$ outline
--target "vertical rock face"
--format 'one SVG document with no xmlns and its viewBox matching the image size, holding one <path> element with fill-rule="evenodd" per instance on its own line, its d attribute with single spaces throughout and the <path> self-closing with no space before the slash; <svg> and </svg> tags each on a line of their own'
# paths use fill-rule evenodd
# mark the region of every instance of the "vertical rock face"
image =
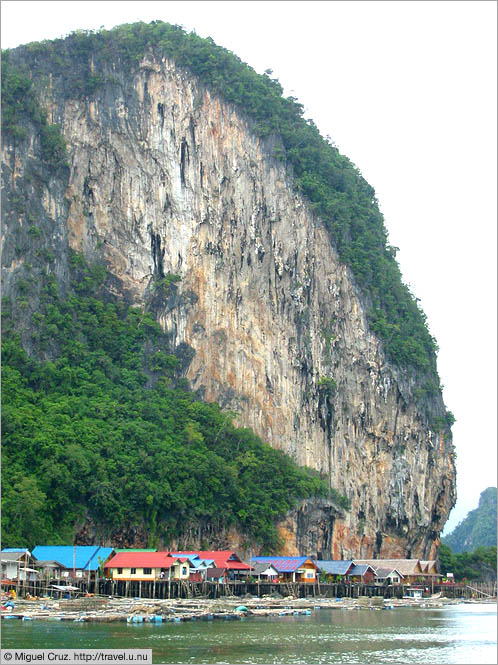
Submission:
<svg viewBox="0 0 498 665">
<path fill-rule="evenodd" d="M 455 469 L 451 448 L 440 433 L 429 428 L 425 405 L 414 401 L 417 378 L 389 364 L 378 339 L 368 330 L 366 310 L 348 268 L 341 264 L 323 225 L 292 187 L 292 175 L 273 157 L 274 139 L 263 141 L 252 134 L 250 124 L 237 109 L 224 103 L 171 61 L 154 59 L 151 54 L 131 77 L 114 69 L 115 86 L 101 88 L 91 100 L 62 100 L 47 87 L 45 100 L 50 121 L 59 123 L 67 142 L 70 159 L 69 185 L 64 193 L 48 190 L 43 205 L 62 244 L 85 254 L 89 260 L 104 259 L 115 278 L 116 289 L 137 304 L 152 303 L 164 328 L 169 330 L 176 346 L 186 344 L 196 352 L 185 370 L 194 390 L 236 412 L 238 421 L 301 463 L 329 474 L 331 486 L 352 500 L 350 511 L 340 511 L 331 505 L 303 505 L 280 526 L 288 552 L 317 551 L 336 557 L 405 556 L 432 558 L 441 528 L 455 500 Z M 6 172 L 22 171 L 31 157 L 4 145 Z M 157 299 L 158 284 L 179 275 L 174 297 Z M 20 261 L 6 255 L 4 283 L 9 287 Z M 430 404 L 430 412 L 441 416 L 445 408 L 439 394 Z M 64 265 L 62 249 L 58 266 Z"/>
</svg>

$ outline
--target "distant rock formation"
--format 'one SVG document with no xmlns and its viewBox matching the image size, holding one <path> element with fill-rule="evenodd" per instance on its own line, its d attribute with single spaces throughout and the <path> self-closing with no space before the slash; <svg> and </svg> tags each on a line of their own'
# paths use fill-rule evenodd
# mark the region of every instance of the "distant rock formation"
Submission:
<svg viewBox="0 0 498 665">
<path fill-rule="evenodd" d="M 489 547 L 497 545 L 497 487 L 489 487 L 481 493 L 478 506 L 477 508 L 469 512 L 466 518 L 459 523 L 451 533 L 442 538 L 442 542 L 450 547 L 455 553 L 470 552 L 481 546 Z"/>
</svg>

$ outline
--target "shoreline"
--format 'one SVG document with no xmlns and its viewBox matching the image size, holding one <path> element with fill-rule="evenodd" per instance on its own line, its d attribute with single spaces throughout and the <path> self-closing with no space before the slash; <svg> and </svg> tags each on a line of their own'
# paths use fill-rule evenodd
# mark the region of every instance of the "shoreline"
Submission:
<svg viewBox="0 0 498 665">
<path fill-rule="evenodd" d="M 296 599 L 292 596 L 278 598 L 264 597 L 228 597 L 221 599 L 173 599 L 163 600 L 111 597 L 100 597 L 80 598 L 69 600 L 56 600 L 48 598 L 32 599 L 18 599 L 11 611 L 2 610 L 1 615 L 2 620 L 40 620 L 74 622 L 97 622 L 106 623 L 119 622 L 160 624 L 166 622 L 225 620 L 235 620 L 251 616 L 258 617 L 300 615 L 310 615 L 316 611 L 331 610 L 393 610 L 405 607 L 414 607 L 424 609 L 434 609 L 452 605 L 471 604 L 496 604 L 496 599 L 476 599 L 468 600 L 444 598 L 408 599 L 386 599 L 379 597 L 367 597 L 334 599 L 328 598 Z"/>
</svg>

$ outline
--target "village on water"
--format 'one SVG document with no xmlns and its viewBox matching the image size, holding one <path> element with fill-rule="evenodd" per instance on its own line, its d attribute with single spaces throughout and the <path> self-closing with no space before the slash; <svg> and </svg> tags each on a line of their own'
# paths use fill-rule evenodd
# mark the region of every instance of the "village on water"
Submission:
<svg viewBox="0 0 498 665">
<path fill-rule="evenodd" d="M 4 548 L 1 552 L 2 580 L 2 619 L 102 622 L 154 623 L 222 619 L 239 619 L 245 616 L 287 616 L 293 614 L 310 614 L 319 609 L 391 609 L 409 606 L 434 607 L 465 602 L 485 602 L 496 597 L 496 582 L 492 589 L 476 583 L 456 583 L 451 574 L 441 575 L 436 561 L 413 559 L 323 560 L 313 556 L 250 556 L 246 562 L 233 550 L 193 551 L 160 551 L 153 549 L 128 549 L 100 546 L 58 545 L 38 545 L 31 551 L 26 548 Z"/>
<path fill-rule="evenodd" d="M 219 588 L 230 588 L 232 593 L 241 594 L 250 589 L 278 590 L 296 595 L 309 595 L 311 588 L 318 587 L 322 593 L 328 586 L 335 595 L 353 595 L 352 588 L 370 588 L 370 595 L 378 595 L 422 597 L 434 593 L 434 587 L 453 583 L 451 574 L 445 579 L 438 571 L 437 562 L 416 559 L 322 560 L 309 556 L 255 556 L 244 562 L 234 550 L 212 551 L 158 551 L 154 549 L 125 549 L 99 546 L 61 545 L 38 545 L 31 552 L 26 548 L 4 548 L 1 552 L 2 590 L 5 594 L 15 589 L 15 594 L 62 592 L 102 593 L 122 596 L 157 597 L 191 597 L 194 588 L 197 594 L 220 593 Z"/>
</svg>

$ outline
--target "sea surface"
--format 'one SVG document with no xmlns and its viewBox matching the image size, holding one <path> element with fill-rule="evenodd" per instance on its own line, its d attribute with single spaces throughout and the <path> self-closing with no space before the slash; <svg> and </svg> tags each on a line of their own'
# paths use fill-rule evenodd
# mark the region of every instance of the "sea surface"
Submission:
<svg viewBox="0 0 498 665">
<path fill-rule="evenodd" d="M 247 617 L 237 621 L 203 621 L 155 624 L 97 623 L 2 620 L 1 648 L 51 648 L 122 648 L 153 649 L 153 663 L 227 663 L 231 664 L 246 663 L 311 663 L 402 663 L 497 664 L 497 607 L 493 604 L 461 604 L 438 609 L 398 608 L 391 610 L 325 609 L 313 611 L 311 616 Z"/>
</svg>

